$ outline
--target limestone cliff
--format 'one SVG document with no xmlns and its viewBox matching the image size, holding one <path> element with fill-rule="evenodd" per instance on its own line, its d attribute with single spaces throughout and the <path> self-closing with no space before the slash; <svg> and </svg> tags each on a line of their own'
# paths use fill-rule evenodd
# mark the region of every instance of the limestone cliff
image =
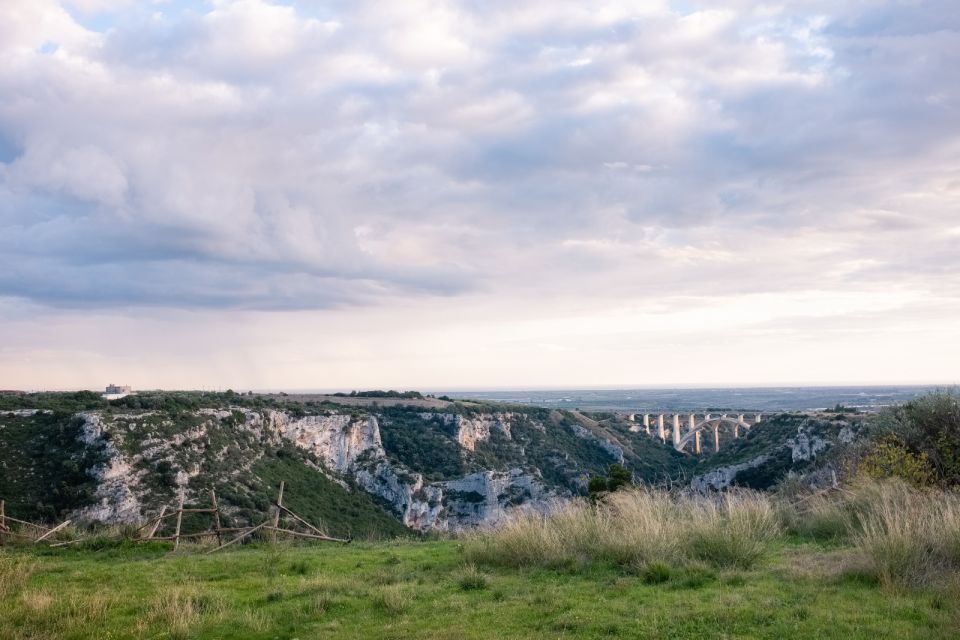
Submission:
<svg viewBox="0 0 960 640">
<path fill-rule="evenodd" d="M 98 481 L 95 503 L 74 512 L 75 519 L 108 522 L 134 522 L 145 516 L 144 497 L 150 492 L 146 485 L 155 469 L 166 469 L 169 477 L 168 488 L 171 493 L 189 492 L 189 481 L 203 470 L 202 456 L 214 440 L 223 440 L 225 424 L 232 439 L 244 437 L 266 444 L 287 441 L 321 460 L 325 473 L 334 475 L 346 487 L 348 481 L 386 503 L 403 524 L 418 531 L 456 529 L 495 521 L 515 505 L 552 499 L 558 494 L 547 490 L 537 478 L 516 468 L 507 473 L 488 471 L 469 474 L 454 480 L 427 482 L 423 476 L 388 458 L 383 446 L 377 416 L 333 412 L 301 416 L 275 410 L 255 411 L 239 408 L 197 411 L 192 427 L 164 436 L 159 433 L 170 427 L 169 421 L 151 421 L 152 413 L 125 415 L 84 414 L 83 441 L 104 448 L 106 462 L 90 471 Z M 477 442 L 488 438 L 492 428 L 510 437 L 509 413 L 466 418 L 442 415 L 441 420 L 457 426 L 457 439 L 466 450 L 473 450 Z M 240 477 L 263 454 L 257 453 L 241 465 L 225 469 L 221 475 Z M 231 445 L 227 443 L 217 457 L 222 460 Z"/>
</svg>

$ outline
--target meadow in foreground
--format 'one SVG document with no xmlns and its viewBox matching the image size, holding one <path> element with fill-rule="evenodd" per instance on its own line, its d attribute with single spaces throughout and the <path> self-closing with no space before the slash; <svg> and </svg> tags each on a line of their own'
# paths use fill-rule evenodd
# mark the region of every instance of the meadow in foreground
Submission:
<svg viewBox="0 0 960 640">
<path fill-rule="evenodd" d="M 104 543 L 98 548 L 57 549 L 9 548 L 0 552 L 1 638 L 515 638 L 702 637 L 951 638 L 960 633 L 960 601 L 956 575 L 960 549 L 955 540 L 955 494 L 922 493 L 894 484 L 870 486 L 828 501 L 817 499 L 789 509 L 757 494 L 734 494 L 715 501 L 692 501 L 644 491 L 614 494 L 601 504 L 577 503 L 549 518 L 526 516 L 497 531 L 444 541 L 407 541 L 307 547 L 254 545 L 210 556 L 191 546 L 174 554 L 161 544 Z M 924 513 L 945 525 L 922 532 Z"/>
</svg>

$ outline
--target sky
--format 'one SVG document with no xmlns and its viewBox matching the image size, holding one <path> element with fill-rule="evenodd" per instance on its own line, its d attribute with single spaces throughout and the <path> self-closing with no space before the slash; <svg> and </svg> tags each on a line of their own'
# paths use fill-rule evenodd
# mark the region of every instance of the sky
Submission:
<svg viewBox="0 0 960 640">
<path fill-rule="evenodd" d="M 954 0 L 707 1 L 405 0 L 401 2 L 224 0 L 4 0 L 0 5 L 0 388 L 46 389 L 100 388 L 110 382 L 144 388 L 325 389 L 419 389 L 960 382 L 960 4 Z"/>
</svg>

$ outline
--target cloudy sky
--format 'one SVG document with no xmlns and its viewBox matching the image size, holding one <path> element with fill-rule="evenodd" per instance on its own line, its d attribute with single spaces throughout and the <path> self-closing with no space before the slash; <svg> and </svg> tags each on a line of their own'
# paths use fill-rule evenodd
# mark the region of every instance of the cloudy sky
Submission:
<svg viewBox="0 0 960 640">
<path fill-rule="evenodd" d="M 5 0 L 0 4 L 0 388 L 95 388 L 114 381 L 144 388 L 457 388 L 705 384 L 960 382 L 960 4 L 955 0 L 669 0 L 570 2 L 563 0 L 237 1 Z"/>
</svg>

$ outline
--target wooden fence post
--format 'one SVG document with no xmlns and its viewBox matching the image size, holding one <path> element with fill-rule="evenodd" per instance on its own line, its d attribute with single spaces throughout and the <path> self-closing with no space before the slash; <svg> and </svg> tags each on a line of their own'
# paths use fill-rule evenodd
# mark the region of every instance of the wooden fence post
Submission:
<svg viewBox="0 0 960 640">
<path fill-rule="evenodd" d="M 275 509 L 272 526 L 273 526 L 273 530 L 271 533 L 271 539 L 274 544 L 276 542 L 277 534 L 276 529 L 278 528 L 279 524 L 280 513 L 282 508 L 282 501 L 285 483 L 282 480 L 280 483 L 278 497 Z"/>
<path fill-rule="evenodd" d="M 179 544 L 184 502 L 184 494 L 182 489 L 179 500 L 179 507 L 177 512 L 174 539 L 174 552 L 178 549 Z"/>
<path fill-rule="evenodd" d="M 7 530 L 5 512 L 5 501 L 0 498 L 0 546 L 5 545 L 5 536 L 3 535 Z"/>
<path fill-rule="evenodd" d="M 214 488 L 210 490 L 212 504 L 214 511 L 213 510 L 214 527 L 218 544 L 218 546 L 223 544 L 221 532 L 221 525 L 217 499 Z"/>
</svg>

